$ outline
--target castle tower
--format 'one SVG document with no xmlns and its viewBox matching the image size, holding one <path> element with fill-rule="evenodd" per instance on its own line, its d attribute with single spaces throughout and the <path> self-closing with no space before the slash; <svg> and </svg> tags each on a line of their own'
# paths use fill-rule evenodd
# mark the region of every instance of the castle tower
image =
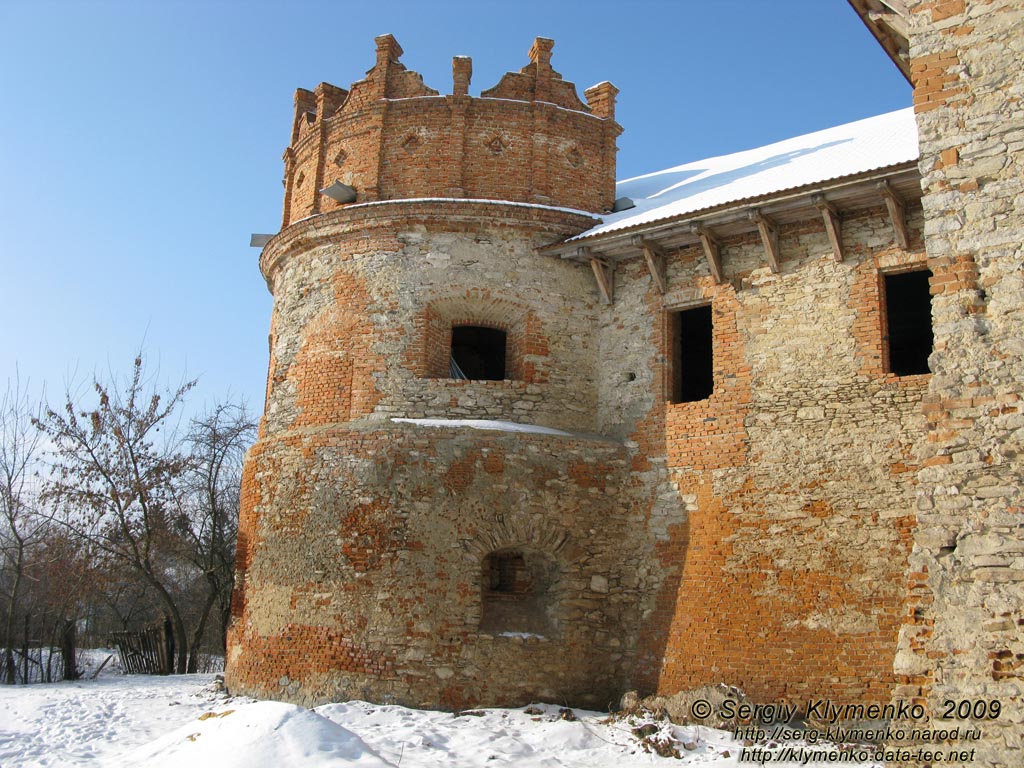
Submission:
<svg viewBox="0 0 1024 768">
<path fill-rule="evenodd" d="M 955 323 L 932 324 L 950 291 L 973 274 L 958 260 L 927 255 L 915 136 L 900 113 L 838 127 L 748 152 L 700 161 L 624 182 L 619 190 L 638 204 L 613 216 L 616 88 L 605 82 L 585 91 L 586 105 L 551 67 L 552 41 L 537 39 L 526 67 L 470 98 L 471 60 L 454 59 L 452 95 L 440 96 L 400 63 L 399 44 L 383 35 L 373 69 L 348 91 L 324 84 L 298 94 L 285 171 L 284 227 L 263 249 L 260 265 L 274 296 L 266 411 L 243 477 L 237 579 L 225 681 L 235 691 L 307 704 L 355 697 L 429 707 L 519 704 L 538 699 L 603 708 L 627 688 L 667 694 L 720 681 L 743 688 L 752 699 L 885 703 L 896 685 L 892 662 L 907 601 L 906 578 L 920 477 L 939 477 L 948 455 L 917 464 L 936 405 L 923 406 L 948 352 L 937 344 Z M 931 538 L 943 558 L 952 539 Z M 898 663 L 922 663 L 903 648 Z M 909 326 L 915 341 L 895 343 Z"/>
<path fill-rule="evenodd" d="M 551 66 L 552 41 L 538 37 L 529 53 L 530 63 L 478 97 L 469 97 L 471 59 L 454 58 L 452 95 L 440 95 L 401 64 L 399 43 L 389 35 L 377 38 L 376 64 L 347 91 L 327 84 L 297 92 L 290 145 L 286 151 L 283 228 L 263 249 L 259 264 L 274 297 L 266 407 L 259 438 L 246 460 L 238 551 L 238 585 L 229 640 L 227 682 L 233 691 L 306 703 L 357 697 L 443 707 L 520 703 L 539 698 L 602 706 L 622 689 L 632 653 L 622 628 L 638 625 L 644 586 L 635 566 L 644 545 L 633 529 L 641 503 L 631 499 L 632 460 L 622 442 L 601 436 L 598 421 L 600 296 L 589 266 L 536 251 L 587 229 L 613 204 L 616 154 L 615 87 L 605 82 L 585 91 L 586 104 Z"/>
</svg>

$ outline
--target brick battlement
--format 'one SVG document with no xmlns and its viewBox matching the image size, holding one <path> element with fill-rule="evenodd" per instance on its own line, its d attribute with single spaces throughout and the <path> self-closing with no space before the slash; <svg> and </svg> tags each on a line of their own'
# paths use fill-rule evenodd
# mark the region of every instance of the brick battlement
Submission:
<svg viewBox="0 0 1024 768">
<path fill-rule="evenodd" d="M 537 37 L 529 53 L 530 63 L 475 98 L 467 95 L 473 68 L 470 57 L 458 56 L 453 59 L 453 94 L 441 95 L 399 61 L 403 50 L 391 35 L 378 36 L 375 66 L 347 90 L 323 82 L 313 90 L 297 89 L 290 145 L 285 152 L 285 193 L 283 227 L 305 217 L 338 209 L 344 205 L 320 193 L 337 181 L 355 189 L 356 202 L 428 197 L 487 199 L 549 204 L 599 213 L 614 204 L 616 140 L 622 129 L 614 120 L 615 87 L 605 81 L 585 91 L 586 104 L 578 98 L 575 87 L 550 66 L 553 41 Z"/>
</svg>

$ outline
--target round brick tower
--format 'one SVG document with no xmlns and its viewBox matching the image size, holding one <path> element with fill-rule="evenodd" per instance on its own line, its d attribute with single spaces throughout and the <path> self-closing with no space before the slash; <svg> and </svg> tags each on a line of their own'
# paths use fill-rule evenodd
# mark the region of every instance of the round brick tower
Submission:
<svg viewBox="0 0 1024 768">
<path fill-rule="evenodd" d="M 586 105 L 550 65 L 552 40 L 536 39 L 527 65 L 475 99 L 467 95 L 472 63 L 464 56 L 453 59 L 453 95 L 439 95 L 398 61 L 402 50 L 392 36 L 381 36 L 374 68 L 348 91 L 326 84 L 297 92 L 290 147 L 286 150 L 283 229 L 266 245 L 259 262 L 274 299 L 266 406 L 259 439 L 247 458 L 239 533 L 237 586 L 228 649 L 227 683 L 233 691 L 308 703 L 356 697 L 423 706 L 511 705 L 539 699 L 606 705 L 628 676 L 632 640 L 643 604 L 638 567 L 644 545 L 632 530 L 645 512 L 628 450 L 598 423 L 600 298 L 588 265 L 539 254 L 536 249 L 586 230 L 613 204 L 615 168 L 614 86 L 604 82 L 586 91 Z"/>
</svg>

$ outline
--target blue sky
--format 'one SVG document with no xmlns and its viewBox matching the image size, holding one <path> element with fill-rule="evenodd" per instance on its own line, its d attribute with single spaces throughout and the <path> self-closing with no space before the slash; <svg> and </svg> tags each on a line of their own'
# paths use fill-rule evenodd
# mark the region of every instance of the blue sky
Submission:
<svg viewBox="0 0 1024 768">
<path fill-rule="evenodd" d="M 196 408 L 232 393 L 262 410 L 271 299 L 257 266 L 258 250 L 247 247 L 250 233 L 273 233 L 280 226 L 282 155 L 289 136 L 294 89 L 327 81 L 346 88 L 373 64 L 375 35 L 391 32 L 406 50 L 402 60 L 442 93 L 451 93 L 451 56 L 473 57 L 472 95 L 495 84 L 503 72 L 524 66 L 534 36 L 555 38 L 553 65 L 580 90 L 606 79 L 621 89 L 616 117 L 625 130 L 619 141 L 619 178 L 745 149 L 910 105 L 911 89 L 844 0 L 588 0 L 308 2 L 0 0 L 0 387 L 16 373 L 57 402 L 67 383 L 80 384 L 97 372 L 127 373 L 140 345 L 165 381 L 200 378 L 190 403 Z"/>
</svg>

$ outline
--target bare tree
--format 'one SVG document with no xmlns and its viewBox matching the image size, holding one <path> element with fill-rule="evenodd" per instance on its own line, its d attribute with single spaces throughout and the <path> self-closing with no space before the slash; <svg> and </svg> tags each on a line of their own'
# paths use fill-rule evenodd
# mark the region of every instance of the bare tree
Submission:
<svg viewBox="0 0 1024 768">
<path fill-rule="evenodd" d="M 58 648 L 61 666 L 59 679 L 71 680 L 79 677 L 76 661 L 78 623 L 89 594 L 96 585 L 94 565 L 90 544 L 49 521 L 44 515 L 39 514 L 40 528 L 39 535 L 28 553 L 25 566 L 30 586 L 25 595 L 31 602 L 31 608 L 26 606 L 23 616 L 27 635 L 30 625 L 34 636 L 39 642 L 41 670 L 40 679 L 48 682 L 53 680 L 55 673 L 53 648 Z M 28 683 L 28 674 L 22 677 Z"/>
<path fill-rule="evenodd" d="M 159 603 L 149 585 L 139 579 L 135 571 L 121 561 L 107 557 L 103 562 L 97 564 L 95 577 L 96 589 L 91 606 L 91 625 L 89 629 L 93 640 L 102 642 L 113 632 L 129 631 L 160 613 Z"/>
<path fill-rule="evenodd" d="M 39 407 L 33 405 L 17 379 L 14 384 L 9 383 L 0 402 L 0 512 L 3 529 L 0 533 L 0 551 L 2 555 L 4 609 L 2 676 L 4 683 L 15 683 L 16 668 L 13 651 L 16 618 L 26 576 L 26 565 L 29 547 L 34 543 L 43 529 L 40 518 L 34 515 L 35 495 L 32 480 L 41 445 L 41 436 L 33 425 L 33 419 L 38 415 Z"/>
<path fill-rule="evenodd" d="M 234 582 L 234 563 L 242 465 L 245 450 L 254 438 L 256 426 L 243 405 L 227 403 L 217 405 L 201 416 L 192 420 L 186 440 L 192 461 L 186 476 L 187 493 L 182 518 L 182 534 L 189 542 L 189 558 L 205 578 L 208 589 L 194 629 L 188 666 L 190 671 L 196 671 L 198 651 L 211 613 L 215 608 L 218 625 L 218 647 L 223 649 L 230 609 L 230 603 Z"/>
<path fill-rule="evenodd" d="M 182 542 L 175 525 L 177 485 L 188 468 L 188 459 L 176 444 L 171 417 L 195 382 L 189 382 L 162 395 L 152 390 L 140 355 L 122 390 L 95 380 L 93 384 L 97 401 L 92 408 L 79 408 L 68 393 L 62 413 L 49 408 L 36 423 L 51 443 L 55 461 L 44 493 L 60 512 L 59 521 L 76 536 L 91 543 L 101 553 L 131 567 L 155 591 L 172 628 L 177 649 L 176 672 L 185 673 L 189 637 L 175 593 L 180 577 Z"/>
</svg>

